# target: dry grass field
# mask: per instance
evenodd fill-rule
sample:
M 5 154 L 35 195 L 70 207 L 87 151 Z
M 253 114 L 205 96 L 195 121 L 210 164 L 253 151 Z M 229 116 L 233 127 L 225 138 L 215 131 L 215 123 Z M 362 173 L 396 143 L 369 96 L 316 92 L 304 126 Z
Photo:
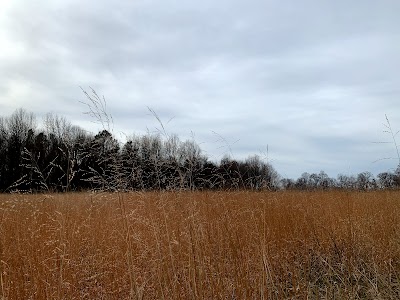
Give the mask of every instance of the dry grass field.
M 40 195 L 0 195 L 0 299 L 400 299 L 400 191 L 366 192 L 210 192 L 97 194 L 83 193 Z

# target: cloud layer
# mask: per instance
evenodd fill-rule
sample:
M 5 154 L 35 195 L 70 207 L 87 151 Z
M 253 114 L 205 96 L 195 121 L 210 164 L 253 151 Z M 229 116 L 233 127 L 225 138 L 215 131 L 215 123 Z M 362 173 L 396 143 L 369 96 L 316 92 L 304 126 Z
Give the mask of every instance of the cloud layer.
M 370 143 L 391 138 L 382 133 L 385 112 L 394 125 L 400 126 L 400 40 L 399 1 L 261 1 L 153 1 L 149 0 L 112 2 L 106 1 L 42 1 L 2 0 L 0 7 L 0 115 L 6 115 L 21 106 L 40 115 L 52 111 L 66 116 L 75 123 L 87 126 L 87 116 L 81 113 L 86 109 L 78 102 L 85 99 L 79 87 L 87 88 L 91 86 L 106 97 L 109 111 L 114 117 L 116 130 L 127 133 L 142 132 L 157 125 L 145 107 L 152 107 L 165 122 L 175 116 L 166 129 L 188 138 L 193 133 L 204 150 L 214 159 L 219 159 L 230 146 L 233 157 L 240 158 L 269 149 L 268 156 L 282 175 L 297 177 L 304 171 L 318 172 L 322 169 L 333 177 L 338 173 L 353 173 L 370 170 L 376 173 L 397 165 L 395 160 L 370 164 L 376 159 L 396 156 L 394 148 L 389 145 Z

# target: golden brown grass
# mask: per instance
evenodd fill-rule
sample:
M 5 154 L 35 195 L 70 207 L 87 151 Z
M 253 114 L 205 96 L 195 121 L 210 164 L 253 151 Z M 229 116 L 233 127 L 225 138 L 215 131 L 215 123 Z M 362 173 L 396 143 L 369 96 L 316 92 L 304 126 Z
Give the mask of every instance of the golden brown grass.
M 313 299 L 400 299 L 400 192 L 287 192 L 265 193 L 243 192 L 147 193 L 141 194 L 98 194 L 0 195 L 0 299 Z

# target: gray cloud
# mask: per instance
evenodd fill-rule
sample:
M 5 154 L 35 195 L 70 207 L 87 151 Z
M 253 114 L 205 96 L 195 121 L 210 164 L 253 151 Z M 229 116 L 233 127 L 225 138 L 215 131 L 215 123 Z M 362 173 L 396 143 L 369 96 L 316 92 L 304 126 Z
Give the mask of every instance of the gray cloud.
M 29 1 L 8 1 L 0 16 L 0 114 L 9 114 L 20 106 L 39 114 L 54 111 L 92 130 L 98 129 L 82 113 L 86 108 L 78 102 L 85 99 L 79 87 L 92 87 L 105 96 L 117 130 L 127 132 L 144 132 L 147 128 L 156 126 L 156 122 L 148 113 L 146 106 L 154 108 L 164 121 L 174 116 L 167 129 L 189 138 L 192 130 L 206 152 L 217 159 L 225 149 L 212 132 L 217 132 L 233 143 L 231 147 L 234 155 L 241 158 L 269 147 L 271 157 L 280 173 L 297 178 L 303 171 L 326 170 L 331 176 L 340 172 L 381 171 L 393 166 L 393 162 L 385 161 L 371 165 L 371 161 L 393 154 L 390 145 L 374 144 L 370 142 L 387 138 L 382 132 L 385 112 L 395 124 L 399 124 L 400 33 L 398 15 L 400 2 L 396 1 L 271 1 L 212 1 L 190 2 L 144 0 L 140 1 L 120 1 L 111 4 L 105 1 Z

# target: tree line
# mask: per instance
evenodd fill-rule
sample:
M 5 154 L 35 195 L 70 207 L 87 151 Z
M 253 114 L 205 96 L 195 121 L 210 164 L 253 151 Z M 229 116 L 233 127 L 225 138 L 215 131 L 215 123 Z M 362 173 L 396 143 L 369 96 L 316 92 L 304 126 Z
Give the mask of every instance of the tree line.
M 212 161 L 203 154 L 197 143 L 193 140 L 181 141 L 178 136 L 149 133 L 144 135 L 130 137 L 126 142 L 122 143 L 115 138 L 110 131 L 105 129 L 95 134 L 90 133 L 79 127 L 72 124 L 64 118 L 50 113 L 45 116 L 39 127 L 35 115 L 19 108 L 12 115 L 0 118 L 0 192 L 27 191 L 33 192 L 46 191 L 59 191 L 100 190 L 104 191 L 157 190 L 249 189 L 254 190 L 301 189 L 301 190 L 338 188 L 367 190 L 383 188 L 396 188 L 400 186 L 400 168 L 393 172 L 386 172 L 379 174 L 376 179 L 370 172 L 364 172 L 354 176 L 339 175 L 335 180 L 322 171 L 318 174 L 303 173 L 297 180 L 281 178 L 273 166 L 254 154 L 243 160 L 235 160 L 226 155 L 218 162 Z
M 400 168 L 398 168 L 393 172 L 388 171 L 380 173 L 376 177 L 369 171 L 362 172 L 356 175 L 350 175 L 340 174 L 335 178 L 331 178 L 323 171 L 316 173 L 311 173 L 305 172 L 296 180 L 284 178 L 280 180 L 281 188 L 289 190 L 291 189 L 302 190 L 323 190 L 334 189 L 357 190 L 365 191 L 383 189 L 396 189 L 400 187 Z
M 279 182 L 279 175 L 271 165 L 262 161 L 258 156 L 253 156 L 243 161 L 235 161 L 226 157 L 219 163 L 212 162 L 203 154 L 196 142 L 192 140 L 182 141 L 175 135 L 164 136 L 150 133 L 144 135 L 131 137 L 124 143 L 119 142 L 109 131 L 105 129 L 94 135 L 77 126 L 73 125 L 63 117 L 48 113 L 44 118 L 42 126 L 38 127 L 35 115 L 20 108 L 9 117 L 0 117 L 0 192 L 21 191 L 71 191 L 92 189 L 105 191 L 128 190 L 183 190 L 248 188 L 253 189 L 277 189 Z

